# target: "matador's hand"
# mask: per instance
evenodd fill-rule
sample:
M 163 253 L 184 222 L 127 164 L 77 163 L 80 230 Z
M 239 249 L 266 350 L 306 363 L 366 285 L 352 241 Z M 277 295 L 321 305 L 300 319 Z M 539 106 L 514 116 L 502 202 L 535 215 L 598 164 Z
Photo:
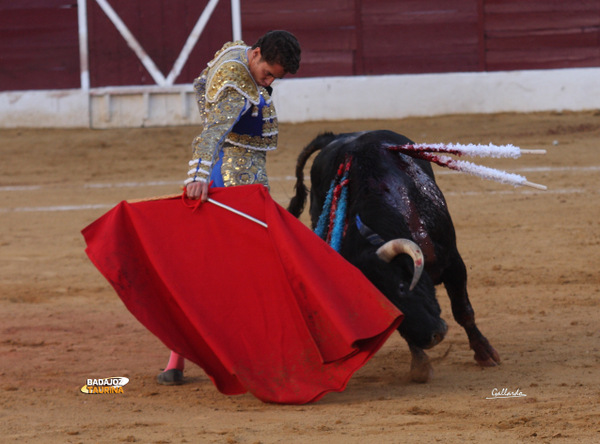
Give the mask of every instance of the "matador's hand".
M 208 182 L 204 181 L 199 181 L 195 182 L 191 182 L 187 184 L 186 189 L 186 194 L 188 198 L 193 199 L 198 199 L 200 198 L 202 202 L 206 202 L 208 199 Z

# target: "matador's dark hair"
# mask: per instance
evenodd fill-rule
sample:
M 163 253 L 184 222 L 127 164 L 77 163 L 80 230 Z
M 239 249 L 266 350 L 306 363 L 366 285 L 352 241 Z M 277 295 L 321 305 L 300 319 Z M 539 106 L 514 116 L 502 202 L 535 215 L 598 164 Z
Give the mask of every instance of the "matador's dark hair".
M 295 36 L 288 31 L 278 30 L 274 30 L 268 32 L 260 38 L 251 48 L 261 48 L 261 56 L 267 63 L 272 64 L 276 63 L 282 66 L 284 70 L 288 73 L 294 74 L 298 71 L 301 57 L 301 48 Z

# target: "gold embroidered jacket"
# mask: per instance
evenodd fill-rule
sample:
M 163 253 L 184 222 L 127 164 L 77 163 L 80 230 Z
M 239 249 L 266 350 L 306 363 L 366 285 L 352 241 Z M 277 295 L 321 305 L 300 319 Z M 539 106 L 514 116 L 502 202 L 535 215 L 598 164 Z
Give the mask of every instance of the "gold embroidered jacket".
M 194 86 L 203 129 L 193 142 L 193 157 L 189 164 L 188 178 L 185 183 L 202 180 L 213 180 L 215 186 L 226 186 L 261 183 L 268 187 L 266 173 L 266 152 L 276 148 L 278 131 L 276 113 L 270 96 L 266 89 L 257 85 L 249 71 L 246 52 L 248 48 L 242 41 L 226 43 L 215 55 L 207 67 L 195 81 Z

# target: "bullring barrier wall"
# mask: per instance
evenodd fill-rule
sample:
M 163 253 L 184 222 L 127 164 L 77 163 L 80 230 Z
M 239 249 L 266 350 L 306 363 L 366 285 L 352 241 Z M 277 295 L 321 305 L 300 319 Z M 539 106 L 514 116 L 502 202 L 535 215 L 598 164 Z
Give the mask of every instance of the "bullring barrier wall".
M 568 69 L 491 72 L 331 77 L 288 79 L 279 80 L 275 85 L 274 99 L 281 122 L 298 123 L 312 121 L 358 120 L 363 119 L 393 119 L 414 116 L 431 116 L 449 114 L 552 111 L 580 111 L 600 108 L 600 68 L 574 68 Z M 79 127 L 102 128 L 192 125 L 199 123 L 192 84 L 167 87 L 147 86 L 101 88 L 86 90 L 12 91 L 0 93 L 0 127 Z

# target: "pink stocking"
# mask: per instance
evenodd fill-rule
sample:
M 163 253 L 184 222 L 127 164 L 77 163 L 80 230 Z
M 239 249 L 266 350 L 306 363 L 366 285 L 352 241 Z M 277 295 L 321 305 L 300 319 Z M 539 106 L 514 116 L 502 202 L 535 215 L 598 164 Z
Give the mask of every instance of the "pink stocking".
M 170 357 L 167 366 L 164 370 L 165 371 L 172 369 L 177 369 L 183 371 L 184 369 L 184 365 L 185 361 L 183 357 L 175 352 L 171 351 Z

